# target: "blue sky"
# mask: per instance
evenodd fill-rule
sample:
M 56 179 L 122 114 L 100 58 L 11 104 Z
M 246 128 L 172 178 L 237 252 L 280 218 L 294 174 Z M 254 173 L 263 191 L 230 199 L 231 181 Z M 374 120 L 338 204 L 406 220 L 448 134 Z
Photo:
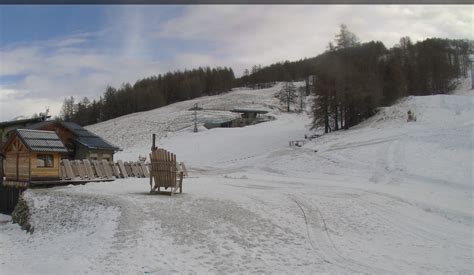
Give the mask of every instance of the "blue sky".
M 5 46 L 17 42 L 22 42 L 51 39 L 61 35 L 66 35 L 78 32 L 92 32 L 96 31 L 104 24 L 105 16 L 105 11 L 104 6 L 46 6 L 4 6 L 0 8 L 0 24 L 3 28 L 0 28 L 0 45 Z
M 119 5 L 63 6 L 0 6 L 0 121 L 8 120 L 18 116 L 29 116 L 42 111 L 48 106 L 53 115 L 58 115 L 64 98 L 70 96 L 80 99 L 86 96 L 90 99 L 99 98 L 107 85 L 118 86 L 125 82 L 134 83 L 137 79 L 173 70 L 206 66 L 231 66 L 238 77 L 247 68 L 257 64 L 267 65 L 274 62 L 315 56 L 323 52 L 338 30 L 340 24 L 344 23 L 363 41 L 380 40 L 388 47 L 395 45 L 402 36 L 409 36 L 415 41 L 430 37 L 461 38 L 473 39 L 472 34 L 474 6 L 347 6 L 343 5 L 309 6 L 294 5 L 278 6 L 244 5 L 148 6 Z

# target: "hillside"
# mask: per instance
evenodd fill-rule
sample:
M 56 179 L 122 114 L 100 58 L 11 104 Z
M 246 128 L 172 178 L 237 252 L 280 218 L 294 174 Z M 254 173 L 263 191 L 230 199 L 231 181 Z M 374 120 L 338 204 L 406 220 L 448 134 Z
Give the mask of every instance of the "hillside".
M 119 159 L 134 160 L 140 155 L 146 156 L 151 146 L 151 139 L 153 132 L 159 136 L 158 144 L 170 149 L 188 162 L 198 165 L 203 162 L 200 151 L 192 151 L 198 147 L 209 147 L 198 149 L 207 154 L 207 150 L 222 151 L 228 156 L 241 153 L 245 155 L 250 151 L 255 155 L 255 150 L 237 150 L 233 145 L 244 144 L 262 152 L 267 152 L 275 147 L 266 142 L 262 145 L 259 141 L 266 138 L 270 141 L 276 139 L 280 141 L 278 147 L 287 145 L 289 139 L 302 139 L 306 131 L 304 125 L 310 122 L 306 116 L 281 114 L 278 99 L 274 98 L 274 94 L 281 88 L 281 83 L 271 88 L 258 90 L 238 89 L 222 95 L 202 97 L 197 99 L 176 103 L 150 111 L 128 115 L 86 127 L 87 129 L 92 131 L 124 149 L 116 155 Z M 280 117 L 276 121 L 264 123 L 254 127 L 206 130 L 202 125 L 208 119 L 233 118 L 238 115 L 229 111 L 235 108 L 257 109 L 269 111 L 268 115 Z M 199 133 L 193 133 L 194 112 L 188 110 L 196 104 L 205 110 L 198 111 L 198 117 Z M 196 156 L 200 158 L 198 162 L 192 162 Z M 302 82 L 295 85 L 303 85 Z M 209 142 L 204 141 L 209 138 Z
M 262 90 L 238 89 L 225 94 L 182 102 L 146 112 L 120 117 L 87 128 L 123 148 L 116 159 L 132 160 L 149 152 L 152 132 L 161 134 L 158 145 L 176 153 L 179 161 L 184 161 L 191 169 L 190 177 L 184 180 L 184 193 L 173 197 L 148 195 L 148 179 L 120 179 L 110 183 L 90 183 L 86 185 L 27 191 L 26 197 L 33 210 L 32 215 L 35 233 L 26 235 L 17 225 L 0 222 L 0 273 L 6 274 L 22 272 L 65 273 L 135 273 L 162 274 L 190 272 L 207 273 L 267 272 L 295 274 L 321 272 L 345 273 L 470 273 L 474 268 L 472 260 L 473 237 L 472 177 L 473 163 L 474 97 L 466 82 L 451 95 L 413 96 L 402 99 L 393 106 L 381 109 L 378 114 L 351 130 L 334 132 L 313 140 L 300 148 L 288 148 L 288 140 L 300 139 L 307 133 L 310 120 L 306 115 L 281 113 L 273 96 L 279 86 Z M 243 128 L 201 130 L 197 133 L 192 133 L 192 112 L 187 111 L 195 103 L 209 109 L 228 110 L 232 108 L 251 106 L 268 110 L 277 120 Z M 231 115 L 224 111 L 202 111 L 200 118 L 215 118 Z M 417 122 L 406 123 L 406 114 L 409 109 L 417 115 Z

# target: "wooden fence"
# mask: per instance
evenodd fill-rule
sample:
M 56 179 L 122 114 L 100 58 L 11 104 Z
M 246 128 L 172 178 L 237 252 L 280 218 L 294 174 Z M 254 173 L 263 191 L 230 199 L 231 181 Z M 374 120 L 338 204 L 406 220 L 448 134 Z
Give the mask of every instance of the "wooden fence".
M 121 159 L 116 162 L 111 162 L 104 160 L 100 161 L 96 160 L 69 160 L 65 159 L 60 161 L 60 178 L 62 181 L 87 180 L 93 181 L 102 180 L 112 180 L 115 178 L 122 178 L 135 177 L 144 178 L 149 177 L 149 170 L 147 165 L 142 162 L 123 162 Z

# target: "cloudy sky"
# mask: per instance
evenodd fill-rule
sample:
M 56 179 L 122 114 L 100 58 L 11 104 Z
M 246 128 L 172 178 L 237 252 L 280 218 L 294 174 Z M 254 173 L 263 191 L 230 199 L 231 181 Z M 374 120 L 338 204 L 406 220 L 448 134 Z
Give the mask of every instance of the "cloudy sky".
M 343 22 L 363 41 L 380 40 L 388 47 L 395 45 L 401 36 L 409 36 L 415 41 L 431 37 L 473 39 L 473 22 L 474 6 L 391 6 L 297 5 L 271 6 L 235 6 L 231 5 L 213 6 L 204 5 L 198 6 L 102 6 L 0 6 L 0 122 L 20 116 L 28 116 L 44 111 L 47 105 L 53 115 L 58 115 L 64 98 L 70 96 L 80 99 L 86 96 L 90 99 L 98 99 L 108 84 L 117 87 L 126 82 L 134 83 L 138 79 L 172 70 L 190 69 L 200 66 L 231 66 L 238 77 L 244 69 L 256 64 L 267 65 L 279 61 L 313 57 L 323 52 Z

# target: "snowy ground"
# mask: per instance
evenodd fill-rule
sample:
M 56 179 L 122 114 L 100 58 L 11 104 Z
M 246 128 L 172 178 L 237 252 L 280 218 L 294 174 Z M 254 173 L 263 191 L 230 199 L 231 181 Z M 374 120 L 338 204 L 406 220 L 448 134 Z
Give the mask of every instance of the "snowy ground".
M 90 183 L 84 186 L 70 186 L 44 190 L 29 190 L 26 197 L 33 206 L 34 234 L 27 234 L 16 225 L 7 222 L 9 216 L 0 216 L 0 273 L 124 273 L 128 274 L 196 272 L 200 273 L 265 272 L 301 274 L 319 272 L 410 273 L 473 273 L 473 167 L 474 93 L 463 88 L 454 94 L 406 98 L 397 105 L 381 110 L 379 114 L 351 130 L 336 132 L 312 141 L 301 148 L 288 148 L 288 141 L 302 138 L 308 131 L 309 118 L 304 115 L 280 113 L 272 96 L 279 87 L 256 91 L 240 90 L 219 96 L 202 98 L 116 119 L 89 128 L 125 149 L 116 158 L 127 160 L 146 154 L 151 146 L 151 133 L 161 131 L 159 145 L 176 153 L 179 161 L 184 161 L 190 169 L 190 177 L 184 180 L 184 194 L 175 196 L 148 195 L 148 179 L 122 179 L 107 183 Z M 226 110 L 251 104 L 256 108 L 265 108 L 277 117 L 275 121 L 242 128 L 203 130 L 193 134 L 190 127 L 191 112 L 185 111 L 196 102 L 211 108 Z M 409 109 L 417 114 L 417 122 L 406 123 L 406 113 Z M 209 111 L 206 115 L 216 117 L 229 116 L 225 111 Z

